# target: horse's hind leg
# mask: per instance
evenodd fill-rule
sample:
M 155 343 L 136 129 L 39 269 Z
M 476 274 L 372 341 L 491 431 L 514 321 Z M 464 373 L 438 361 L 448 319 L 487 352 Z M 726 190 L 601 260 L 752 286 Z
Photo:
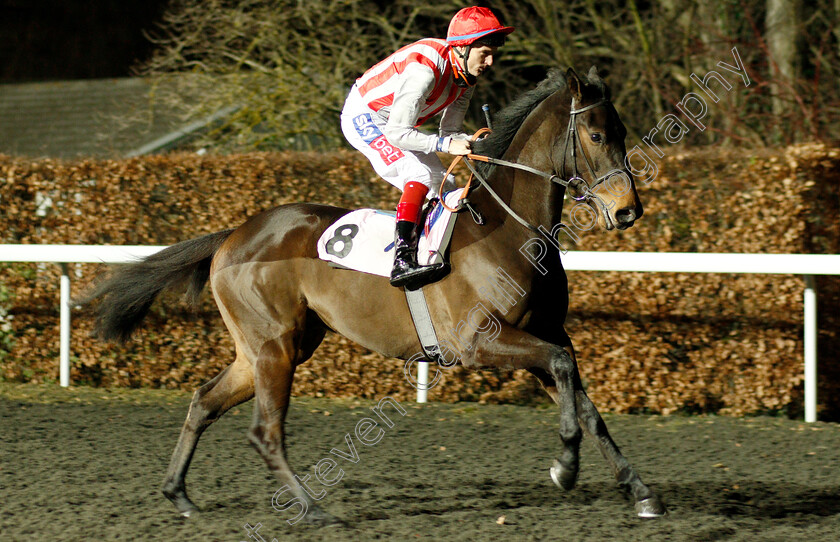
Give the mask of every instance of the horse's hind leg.
M 566 349 L 575 363 L 575 373 L 574 377 L 575 397 L 578 417 L 583 428 L 596 442 L 602 454 L 609 464 L 620 486 L 627 489 L 633 494 L 637 514 L 641 517 L 657 517 L 665 514 L 666 510 L 658 496 L 646 486 L 621 452 L 611 437 L 605 423 L 591 400 L 586 393 L 582 386 L 573 348 L 570 344 Z M 539 369 L 528 369 L 537 377 L 548 394 L 557 404 L 561 403 L 554 379 L 547 373 Z M 558 485 L 562 486 L 560 479 L 563 469 L 562 465 L 555 465 L 552 469 L 552 477 Z
M 322 499 L 325 494 L 324 490 L 314 491 L 307 484 L 310 475 L 298 478 L 287 462 L 284 425 L 290 399 L 295 366 L 310 356 L 315 347 L 307 348 L 306 342 L 319 343 L 324 333 L 318 333 L 317 341 L 309 341 L 304 337 L 302 348 L 296 346 L 296 330 L 290 330 L 278 339 L 266 342 L 260 350 L 255 367 L 255 397 L 254 418 L 248 439 L 264 459 L 269 469 L 279 480 L 282 485 L 272 500 L 274 508 L 285 511 L 296 504 L 300 507 L 297 511 L 298 515 L 287 521 L 294 523 L 305 518 L 308 522 L 323 523 L 337 523 L 336 519 L 319 508 L 313 501 Z M 283 495 L 283 501 L 278 500 L 278 495 Z
M 186 494 L 185 477 L 199 438 L 203 431 L 229 409 L 254 397 L 253 373 L 250 364 L 241 357 L 237 357 L 235 361 L 214 378 L 202 386 L 195 392 L 177 444 L 171 458 L 162 489 L 164 494 L 176 507 L 181 514 L 187 517 L 199 510 Z

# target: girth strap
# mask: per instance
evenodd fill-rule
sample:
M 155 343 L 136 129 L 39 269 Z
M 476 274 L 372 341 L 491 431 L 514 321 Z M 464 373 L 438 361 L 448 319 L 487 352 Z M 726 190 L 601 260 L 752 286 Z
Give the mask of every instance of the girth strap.
M 429 310 L 422 287 L 415 290 L 405 289 L 406 298 L 415 327 L 425 355 L 428 361 L 437 363 L 441 361 L 441 351 Z

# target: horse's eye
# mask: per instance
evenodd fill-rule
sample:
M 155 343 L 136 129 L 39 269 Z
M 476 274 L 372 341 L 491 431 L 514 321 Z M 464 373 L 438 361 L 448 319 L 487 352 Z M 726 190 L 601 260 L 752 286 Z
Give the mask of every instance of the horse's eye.
M 597 133 L 593 133 L 592 135 L 591 133 L 591 140 L 596 143 L 600 143 L 602 141 L 602 137 L 601 134 Z

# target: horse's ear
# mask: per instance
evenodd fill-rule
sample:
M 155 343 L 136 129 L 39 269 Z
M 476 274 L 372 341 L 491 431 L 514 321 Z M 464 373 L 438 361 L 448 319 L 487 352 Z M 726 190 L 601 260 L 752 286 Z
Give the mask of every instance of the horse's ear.
M 572 97 L 578 101 L 582 100 L 582 85 L 580 81 L 579 77 L 572 67 L 567 69 L 566 75 L 567 85 L 570 91 Z
M 587 75 L 587 77 L 591 80 L 600 80 L 600 76 L 597 67 L 593 65 L 590 69 Z

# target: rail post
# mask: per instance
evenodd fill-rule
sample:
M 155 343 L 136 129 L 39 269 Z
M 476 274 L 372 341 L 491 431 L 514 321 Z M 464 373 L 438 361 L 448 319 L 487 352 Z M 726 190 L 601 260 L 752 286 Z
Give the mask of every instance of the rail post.
M 71 333 L 70 294 L 70 281 L 67 263 L 63 262 L 60 265 L 62 274 L 60 281 L 60 387 L 68 387 L 70 379 L 70 337 Z
M 417 364 L 418 369 L 417 384 L 417 396 L 416 403 L 427 403 L 428 390 L 429 360 L 420 360 Z
M 805 422 L 810 423 L 817 421 L 817 310 L 816 287 L 814 276 L 805 274 L 804 307 L 804 358 L 805 365 L 804 400 Z

